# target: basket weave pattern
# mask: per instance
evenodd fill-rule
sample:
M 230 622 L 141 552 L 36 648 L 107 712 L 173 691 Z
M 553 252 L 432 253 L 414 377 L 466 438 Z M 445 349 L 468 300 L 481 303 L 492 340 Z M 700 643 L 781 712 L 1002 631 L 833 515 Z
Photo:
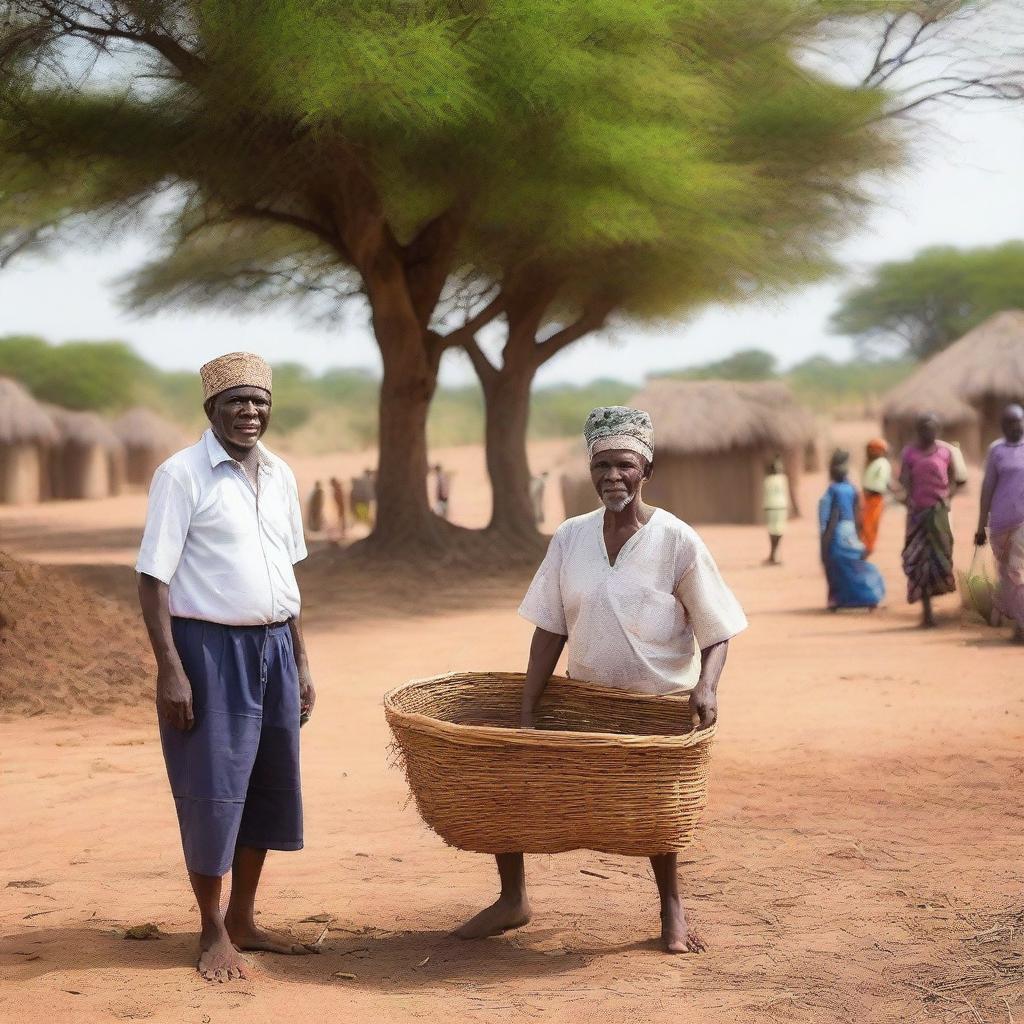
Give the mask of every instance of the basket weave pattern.
M 693 842 L 695 826 L 706 803 L 710 750 L 715 728 L 693 732 L 687 696 L 654 697 L 555 677 L 545 690 L 532 731 L 517 728 L 524 675 L 504 673 L 463 673 L 416 681 L 385 695 L 385 713 L 399 749 L 412 793 L 423 820 L 451 846 L 480 853 L 554 853 L 583 848 L 623 855 L 651 855 L 682 850 Z

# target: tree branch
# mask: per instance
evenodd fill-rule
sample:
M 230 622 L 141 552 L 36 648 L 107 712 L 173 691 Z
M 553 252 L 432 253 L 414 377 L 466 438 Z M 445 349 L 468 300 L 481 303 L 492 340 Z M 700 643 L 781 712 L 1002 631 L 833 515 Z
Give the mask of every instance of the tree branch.
M 109 21 L 106 26 L 90 25 L 77 20 L 63 12 L 55 4 L 44 1 L 38 6 L 70 36 L 80 38 L 98 44 L 100 40 L 114 39 L 137 43 L 153 49 L 178 70 L 185 79 L 192 79 L 206 67 L 201 59 L 172 37 L 144 29 L 134 31 L 117 27 Z
M 536 344 L 532 354 L 534 367 L 538 367 L 568 346 L 586 335 L 600 329 L 604 324 L 610 314 L 615 307 L 615 303 L 608 299 L 596 300 L 586 307 L 580 317 L 545 340 Z
M 300 215 L 258 206 L 254 204 L 245 204 L 231 208 L 228 212 L 235 217 L 263 220 L 286 224 L 312 234 L 330 246 L 346 259 L 351 259 L 340 239 L 326 227 Z
M 446 347 L 464 346 L 468 341 L 474 340 L 477 332 L 504 312 L 506 299 L 505 293 L 499 292 L 489 303 L 468 319 L 459 327 L 442 336 Z
M 402 254 L 412 302 L 422 328 L 427 329 L 448 278 L 465 215 L 464 206 L 458 204 L 429 221 L 408 245 L 404 247 Z
M 486 393 L 499 376 L 499 370 L 492 364 L 478 344 L 475 338 L 471 337 L 462 344 L 470 359 Z

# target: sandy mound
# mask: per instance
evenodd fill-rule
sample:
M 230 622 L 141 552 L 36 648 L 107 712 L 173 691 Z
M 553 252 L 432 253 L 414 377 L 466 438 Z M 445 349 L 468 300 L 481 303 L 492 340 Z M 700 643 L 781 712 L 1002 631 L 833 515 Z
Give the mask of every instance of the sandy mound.
M 24 715 L 85 711 L 106 712 L 127 706 L 137 706 L 152 699 L 154 663 L 141 618 L 120 604 L 72 581 L 55 568 L 19 562 L 0 551 L 0 712 Z

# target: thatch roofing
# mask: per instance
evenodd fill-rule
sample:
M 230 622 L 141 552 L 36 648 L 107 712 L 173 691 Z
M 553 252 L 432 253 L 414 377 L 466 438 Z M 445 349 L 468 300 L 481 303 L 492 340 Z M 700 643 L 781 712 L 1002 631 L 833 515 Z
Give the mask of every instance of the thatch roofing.
M 998 313 L 967 333 L 959 340 L 929 360 L 888 394 L 883 404 L 883 417 L 898 419 L 914 418 L 926 412 L 936 412 L 947 424 L 973 421 L 978 417 L 974 406 L 987 398 L 1002 402 L 1021 401 L 1024 391 L 1024 311 L 1012 310 Z
M 122 452 L 125 447 L 109 422 L 94 412 L 69 410 L 47 404 L 46 409 L 56 424 L 61 443 L 70 443 L 82 446 L 98 446 L 110 452 Z
M 114 421 L 113 430 L 128 449 L 147 449 L 157 451 L 173 451 L 185 446 L 188 442 L 181 428 L 144 407 L 137 407 L 127 411 Z
M 781 451 L 802 448 L 817 435 L 814 417 L 797 402 L 786 385 L 778 382 L 754 382 L 654 380 L 630 400 L 630 405 L 646 410 L 652 416 L 656 455 L 711 454 L 741 448 L 763 448 Z
M 9 378 L 0 377 L 0 444 L 37 443 L 55 443 L 58 438 L 58 430 L 52 418 L 22 384 Z

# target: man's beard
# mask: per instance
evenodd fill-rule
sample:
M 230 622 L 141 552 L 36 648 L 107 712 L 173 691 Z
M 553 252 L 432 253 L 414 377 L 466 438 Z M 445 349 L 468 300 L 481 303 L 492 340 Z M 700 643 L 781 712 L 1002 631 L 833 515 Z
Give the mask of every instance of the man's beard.
M 622 497 L 617 497 L 613 498 L 602 496 L 602 501 L 606 508 L 614 513 L 622 512 L 636 497 L 635 491 Z

